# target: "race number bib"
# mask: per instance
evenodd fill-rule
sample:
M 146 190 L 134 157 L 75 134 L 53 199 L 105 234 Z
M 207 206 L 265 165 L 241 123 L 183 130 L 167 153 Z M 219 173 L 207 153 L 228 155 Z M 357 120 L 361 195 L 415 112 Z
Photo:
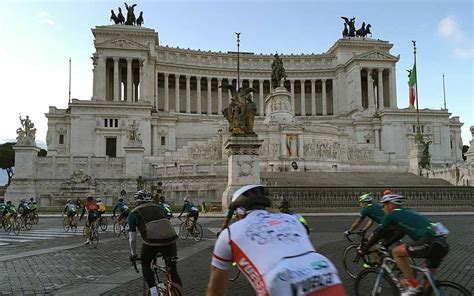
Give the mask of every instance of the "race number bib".
M 449 230 L 441 223 L 437 222 L 439 223 L 432 223 L 431 226 L 433 230 L 437 236 L 444 236 L 449 234 Z

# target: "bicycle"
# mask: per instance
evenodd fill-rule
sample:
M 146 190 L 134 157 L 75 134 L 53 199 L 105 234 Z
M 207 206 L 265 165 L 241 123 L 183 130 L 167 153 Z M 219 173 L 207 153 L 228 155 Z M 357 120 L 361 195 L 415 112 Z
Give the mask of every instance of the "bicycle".
M 119 238 L 122 233 L 126 239 L 128 236 L 129 231 L 129 227 L 128 223 L 126 219 L 121 219 L 120 221 L 118 220 L 114 222 L 113 229 L 114 235 L 118 236 Z
M 22 215 L 19 217 L 21 225 L 21 228 L 25 228 L 27 230 L 31 230 L 32 226 L 33 226 L 33 222 L 31 220 L 29 216 L 29 214 L 25 214 L 27 215 Z
M 189 235 L 191 235 L 197 243 L 198 242 L 202 240 L 203 234 L 202 226 L 197 222 L 191 221 L 188 215 L 187 215 L 184 221 L 180 224 L 179 231 L 179 235 L 183 240 L 187 239 Z M 181 219 L 178 220 L 182 221 Z
M 36 211 L 36 209 L 34 210 L 28 214 L 29 217 L 33 224 L 37 225 L 39 221 L 39 217 Z
M 2 217 L 2 225 L 4 229 L 4 231 L 10 234 L 12 230 L 15 235 L 18 235 L 21 229 L 21 222 L 20 222 L 18 217 L 17 214 L 14 214 L 7 219 L 6 217 Z
M 388 295 L 398 296 L 405 288 L 399 280 L 393 269 L 396 260 L 391 258 L 387 249 L 379 246 L 376 251 L 382 259 L 381 265 L 377 268 L 369 268 L 362 271 L 357 276 L 354 287 L 354 292 L 356 296 L 364 296 L 368 295 L 375 296 L 390 296 Z M 467 296 L 472 295 L 469 291 L 462 286 L 456 283 L 448 281 L 438 281 L 428 269 L 409 264 L 416 274 L 421 276 L 420 286 L 423 290 L 418 295 L 429 296 L 460 295 Z
M 156 286 L 158 290 L 159 295 L 175 296 L 179 296 L 184 295 L 184 291 L 180 285 L 172 281 L 171 268 L 170 261 L 177 261 L 178 257 L 164 257 L 159 252 L 151 263 L 151 267 L 155 276 Z M 134 268 L 137 273 L 139 273 L 136 263 L 136 261 L 140 261 L 142 259 L 137 257 L 135 260 L 130 259 Z M 144 295 L 150 295 L 150 291 L 147 285 L 145 279 L 143 284 L 144 290 Z M 165 267 L 158 265 L 157 262 L 159 257 L 162 257 L 165 263 Z M 166 282 L 161 282 L 160 279 L 159 272 L 166 274 Z
M 98 228 L 99 230 L 99 225 L 97 224 L 97 220 L 98 219 L 94 220 L 90 226 L 90 229 L 91 231 L 89 235 L 90 243 L 94 248 L 98 248 L 97 247 L 99 240 L 99 233 Z M 83 232 L 83 236 L 86 236 L 86 231 L 87 227 L 88 226 L 84 225 Z
M 75 216 L 71 218 L 67 216 L 66 216 L 63 221 L 63 227 L 66 233 L 67 232 L 70 230 L 74 233 L 77 232 L 77 222 L 75 218 Z M 85 228 L 84 230 L 84 236 L 85 234 Z M 71 224 L 71 220 L 73 221 Z

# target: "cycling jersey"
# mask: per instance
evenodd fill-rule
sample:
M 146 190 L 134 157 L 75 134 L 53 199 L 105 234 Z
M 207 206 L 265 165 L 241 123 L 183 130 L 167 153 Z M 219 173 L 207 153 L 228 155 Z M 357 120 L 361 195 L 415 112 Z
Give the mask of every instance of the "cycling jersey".
M 99 202 L 97 203 L 99 211 L 103 213 L 106 211 L 106 207 L 104 203 L 103 202 Z
M 3 204 L 0 204 L 0 213 L 1 215 L 4 211 L 6 207 L 5 204 L 1 203 Z
M 369 204 L 361 210 L 360 215 L 360 220 L 362 221 L 367 217 L 368 217 L 373 220 L 377 223 L 380 224 L 382 220 L 385 215 L 385 213 L 383 210 L 383 206 L 380 204 Z
M 193 213 L 197 212 L 198 213 L 199 211 L 197 207 L 190 201 L 186 201 L 183 206 L 182 210 L 180 214 L 180 217 L 184 212 L 185 210 L 189 212 L 189 213 Z
M 64 212 L 70 213 L 73 214 L 71 213 L 76 213 L 77 211 L 76 205 L 74 204 L 67 203 L 65 207 Z
M 30 207 L 29 206 L 26 202 L 23 202 L 19 204 L 18 210 L 20 214 L 26 214 L 30 211 Z
M 395 226 L 399 230 L 408 235 L 411 239 L 415 241 L 423 237 L 433 237 L 438 236 L 435 232 L 432 227 L 433 224 L 430 220 L 409 208 L 399 208 L 385 215 L 381 222 L 381 230 L 385 230 L 391 225 Z
M 116 205 L 113 210 L 114 217 L 117 210 L 122 214 L 128 214 L 129 210 L 129 209 L 128 205 L 124 202 L 120 202 L 120 200 Z
M 32 211 L 36 209 L 37 209 L 37 205 L 36 201 L 32 201 L 34 202 L 29 202 L 28 204 L 30 208 Z
M 173 217 L 173 215 L 171 207 L 169 204 L 163 201 L 162 200 L 159 204 L 160 207 L 165 211 L 168 218 L 169 219 Z
M 212 265 L 220 269 L 227 269 L 231 267 L 232 262 L 236 262 L 239 268 L 246 276 L 255 289 L 257 295 L 307 295 L 317 291 L 322 292 L 328 290 L 328 294 L 316 294 L 320 295 L 345 295 L 340 279 L 334 266 L 330 260 L 316 252 L 309 239 L 303 226 L 296 217 L 281 213 L 270 213 L 264 210 L 256 210 L 248 213 L 246 217 L 234 223 L 221 233 L 216 243 L 212 261 Z
M 17 211 L 14 205 L 12 204 L 10 205 L 6 205 L 5 209 L 3 210 L 7 213 L 15 214 Z

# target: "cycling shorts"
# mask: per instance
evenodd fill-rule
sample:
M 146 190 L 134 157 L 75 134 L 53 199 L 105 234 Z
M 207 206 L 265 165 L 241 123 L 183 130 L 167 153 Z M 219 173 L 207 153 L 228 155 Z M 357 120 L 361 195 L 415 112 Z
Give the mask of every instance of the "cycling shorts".
M 76 212 L 67 212 L 67 216 L 72 218 L 73 217 L 76 215 Z
M 124 219 L 128 218 L 129 212 L 127 211 L 128 212 L 124 212 L 120 213 L 120 214 L 118 218 L 119 219 Z
M 427 268 L 436 268 L 440 265 L 442 260 L 447 254 L 449 250 L 449 246 L 446 241 L 446 237 L 423 237 L 418 240 L 407 244 L 406 245 L 406 249 L 409 256 L 415 258 L 426 258 L 425 262 Z
M 96 220 L 100 217 L 99 212 L 96 210 L 94 210 L 88 213 L 88 217 L 87 222 L 88 222 L 87 226 L 89 226 Z
M 192 217 L 195 223 L 197 221 L 199 216 L 199 212 L 192 211 L 188 213 L 188 217 Z

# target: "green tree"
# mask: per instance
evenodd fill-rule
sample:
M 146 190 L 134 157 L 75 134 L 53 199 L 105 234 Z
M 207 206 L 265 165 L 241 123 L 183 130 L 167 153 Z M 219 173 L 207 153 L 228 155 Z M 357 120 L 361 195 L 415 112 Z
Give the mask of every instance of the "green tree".
M 467 158 L 465 155 L 465 154 L 469 149 L 470 147 L 466 145 L 463 145 L 462 150 L 462 157 L 465 162 Z
M 16 144 L 12 142 L 6 142 L 8 143 L 0 144 L 0 168 L 6 170 L 8 177 L 8 184 L 6 185 L 10 185 L 11 181 L 12 178 L 14 174 L 13 172 L 13 168 L 15 164 L 15 156 L 13 148 L 13 144 L 14 146 Z

